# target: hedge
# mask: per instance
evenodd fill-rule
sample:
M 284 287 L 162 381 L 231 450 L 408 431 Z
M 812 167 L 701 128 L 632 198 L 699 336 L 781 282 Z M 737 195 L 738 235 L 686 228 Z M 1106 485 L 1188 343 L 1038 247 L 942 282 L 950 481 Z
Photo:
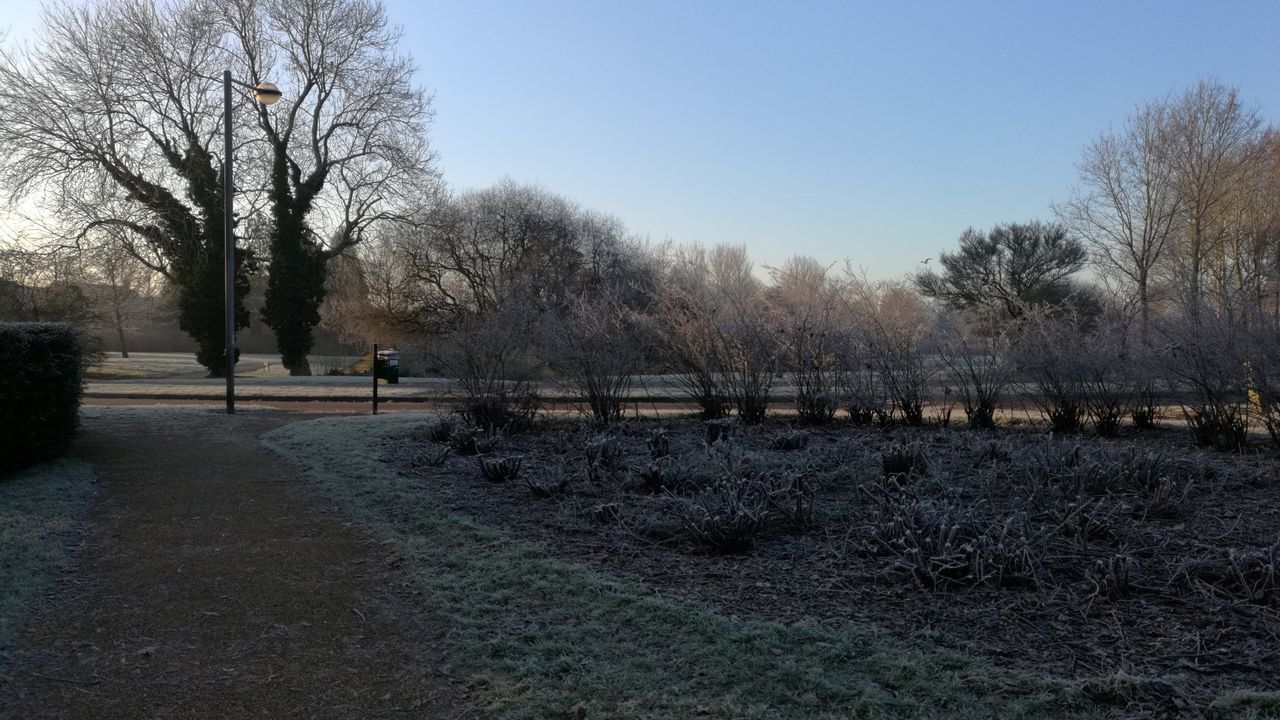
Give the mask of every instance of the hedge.
M 82 334 L 75 326 L 57 323 L 0 323 L 0 477 L 36 463 L 57 457 L 65 452 L 76 435 L 86 353 Z

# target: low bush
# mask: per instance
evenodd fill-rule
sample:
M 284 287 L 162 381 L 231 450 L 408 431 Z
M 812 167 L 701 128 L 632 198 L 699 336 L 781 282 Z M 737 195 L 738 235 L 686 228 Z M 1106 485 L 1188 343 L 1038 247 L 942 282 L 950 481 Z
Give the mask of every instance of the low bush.
M 541 403 L 537 393 L 522 385 L 514 387 L 500 389 L 490 394 L 470 397 L 463 402 L 458 411 L 466 423 L 477 427 L 515 432 L 526 430 L 531 427 Z
M 1099 703 L 1125 708 L 1141 704 L 1158 706 L 1166 710 L 1178 708 L 1178 689 L 1166 679 L 1132 675 L 1123 671 L 1118 671 L 1110 675 L 1089 679 L 1082 685 L 1081 690 L 1087 697 Z
M 956 382 L 970 428 L 995 428 L 995 415 L 998 403 L 1008 382 L 1008 352 L 1009 340 L 1005 332 L 979 333 L 959 315 L 945 316 L 942 325 L 943 336 L 939 344 L 939 355 L 952 381 Z
M 450 446 L 440 447 L 426 446 L 415 449 L 405 462 L 410 468 L 442 467 L 454 451 Z
M 720 375 L 722 353 L 714 328 L 714 314 L 710 304 L 699 292 L 672 286 L 660 297 L 652 315 L 654 322 L 654 332 L 671 373 L 672 380 L 679 394 L 697 407 L 699 419 L 712 420 L 726 416 L 731 405 Z
M 721 351 L 721 381 L 736 410 L 739 421 L 747 425 L 757 425 L 763 422 L 771 401 L 773 379 L 779 368 L 780 353 L 776 331 L 780 321 L 772 307 L 761 301 L 745 301 L 729 300 L 722 309 L 717 326 Z
M 1023 392 L 1027 399 L 1038 406 L 1053 431 L 1061 433 L 1075 432 L 1082 427 L 1088 407 L 1087 359 L 1082 348 L 1087 342 L 1083 326 L 1084 318 L 1072 315 L 1058 317 L 1043 309 L 1026 314 L 1021 320 L 1021 335 L 1014 347 L 1014 354 L 1018 368 L 1027 379 Z
M 641 482 L 642 487 L 648 492 L 657 493 L 667 488 L 669 481 L 668 463 L 664 462 L 664 457 L 650 463 L 636 473 L 637 477 Z
M 425 431 L 425 435 L 426 439 L 432 442 L 442 444 L 448 444 L 450 440 L 457 428 L 455 421 L 450 417 L 444 417 L 428 425 Z
M 709 488 L 688 501 L 677 503 L 675 513 L 683 531 L 696 543 L 718 552 L 729 554 L 750 551 L 757 536 L 764 527 L 768 511 L 768 498 L 758 485 L 734 480 L 726 480 Z
M 788 473 L 778 476 L 761 476 L 760 480 L 766 482 L 769 501 L 771 525 L 795 531 L 803 531 L 814 524 L 814 490 L 801 474 Z
M 71 325 L 38 323 L 0 324 L 0 439 L 0 476 L 64 454 L 76 435 L 86 356 L 83 335 Z
M 1159 419 L 1159 406 L 1157 400 L 1156 388 L 1153 380 L 1143 380 L 1137 386 L 1131 410 L 1131 417 L 1134 427 L 1141 430 L 1155 429 L 1158 425 Z
M 593 465 L 597 465 L 609 469 L 617 469 L 622 466 L 624 457 L 624 449 L 619 439 L 612 436 L 606 436 L 589 441 L 584 448 L 588 462 Z
M 1228 555 L 1228 563 L 1235 586 L 1241 595 L 1252 602 L 1261 602 L 1280 593 L 1280 542 L 1268 547 L 1240 552 L 1231 551 Z
M 728 554 L 748 552 L 762 533 L 771 530 L 803 530 L 813 523 L 813 493 L 801 478 L 791 474 L 775 475 L 760 473 L 746 477 L 729 477 L 710 486 L 688 499 L 673 498 L 673 512 L 685 535 L 697 544 L 715 552 Z
M 604 480 L 606 475 L 622 469 L 625 457 L 625 450 L 619 438 L 611 435 L 605 435 L 587 440 L 583 448 L 584 452 L 587 476 L 590 482 L 597 485 Z
M 808 433 L 803 431 L 793 431 L 776 436 L 769 441 L 769 449 L 780 451 L 795 451 L 802 450 L 808 447 L 810 437 Z
M 1132 414 L 1137 394 L 1134 390 L 1141 385 L 1140 376 L 1135 376 L 1134 368 L 1139 366 L 1140 359 L 1128 343 L 1129 331 L 1123 319 L 1105 316 L 1094 321 L 1095 325 L 1087 335 L 1082 337 L 1080 358 L 1087 414 L 1097 434 L 1103 437 L 1114 437 L 1119 431 L 1123 418 Z
M 1170 513 L 1185 500 L 1193 484 L 1205 474 L 1205 468 L 1198 463 L 1177 459 L 1167 454 L 1132 448 L 1114 449 L 1057 442 L 1051 440 L 1023 449 L 1016 461 L 1026 474 L 1026 483 L 1056 489 L 1070 498 L 1124 495 L 1133 497 L 1137 507 L 1152 517 L 1173 517 Z
M 467 424 L 489 431 L 519 432 L 531 427 L 541 401 L 530 382 L 537 368 L 534 349 L 533 330 L 536 318 L 524 303 L 513 302 L 489 316 L 469 318 L 459 322 L 459 327 L 441 338 L 428 353 L 436 365 L 447 375 L 456 379 L 459 396 L 457 412 Z
M 568 467 L 567 459 L 562 456 L 553 461 L 549 466 L 545 466 L 541 472 L 520 472 L 520 481 L 536 498 L 549 498 L 564 494 L 569 491 L 572 479 Z
M 479 463 L 482 475 L 487 481 L 495 483 L 502 483 L 513 480 L 519 477 L 523 461 L 522 457 L 492 458 L 480 458 Z
M 866 348 L 867 358 L 874 366 L 879 387 L 883 389 L 891 404 L 893 419 L 909 426 L 924 425 L 924 411 L 928 401 L 933 378 L 937 370 L 931 358 L 932 352 L 934 316 L 919 296 L 904 286 L 891 286 L 864 289 L 860 295 L 859 324 L 862 336 L 859 344 Z
M 624 404 L 628 398 L 643 360 L 642 343 L 637 316 L 621 302 L 620 293 L 615 290 L 593 298 L 578 298 L 568 301 L 561 314 L 553 317 L 549 324 L 549 346 L 551 353 L 551 366 L 562 373 L 561 384 L 580 402 L 580 410 L 601 423 L 619 422 L 622 418 Z
M 813 425 L 826 425 L 832 421 L 838 408 L 838 403 L 830 394 L 801 391 L 797 393 L 796 402 L 797 415 L 801 423 Z
M 709 445 L 730 439 L 737 425 L 733 418 L 721 418 L 714 420 L 709 420 L 704 422 L 705 430 L 705 441 Z
M 846 369 L 842 376 L 844 401 L 844 407 L 854 425 L 869 425 L 877 422 L 883 425 L 887 424 L 890 415 L 888 398 L 872 364 L 853 357 L 845 358 Z
M 481 455 L 489 453 L 496 449 L 501 439 L 501 434 L 496 432 L 486 432 L 478 428 L 458 428 L 453 431 L 448 440 L 449 448 L 458 455 L 467 456 Z
M 1202 589 L 1234 599 L 1252 603 L 1261 603 L 1280 594 L 1280 541 L 1269 546 L 1258 548 L 1229 549 L 1225 554 L 1218 554 L 1192 562 L 1179 570 L 1176 577 L 1195 589 Z
M 1228 452 L 1239 451 L 1246 445 L 1248 437 L 1247 408 L 1242 403 L 1207 403 L 1194 407 L 1184 409 L 1184 415 L 1194 444 L 1199 447 L 1209 447 Z
M 1042 563 L 1039 549 L 1031 544 L 1028 538 L 1034 536 L 1024 528 L 1025 518 L 996 519 L 982 516 L 972 508 L 950 502 L 922 499 L 907 490 L 885 490 L 871 496 L 879 501 L 866 542 L 870 552 L 892 558 L 898 568 L 908 572 L 925 588 L 942 589 L 983 585 L 992 586 L 1027 586 L 1036 584 Z
M 894 479 L 900 482 L 910 477 L 928 474 L 930 464 L 928 456 L 923 446 L 917 442 L 897 443 L 881 454 L 881 467 L 883 475 L 886 479 Z
M 1168 322 L 1163 331 L 1171 346 L 1165 358 L 1167 368 L 1178 387 L 1187 397 L 1183 404 L 1184 416 L 1194 444 L 1229 452 L 1241 451 L 1247 442 L 1250 399 L 1249 374 L 1241 357 L 1247 357 L 1243 350 L 1249 339 L 1230 317 L 1219 315 L 1207 308 L 1192 307 L 1185 317 Z
M 670 443 L 666 429 L 660 429 L 651 433 L 647 441 L 651 456 L 655 461 L 670 455 Z
M 838 286 L 828 274 L 827 268 L 810 259 L 793 257 L 781 267 L 770 269 L 773 277 L 772 301 L 779 312 L 779 337 L 783 367 L 789 374 L 796 391 L 796 410 L 799 423 L 809 425 L 826 425 L 831 423 L 839 406 L 839 394 L 842 372 L 842 360 L 848 349 L 849 339 Z
M 1139 563 L 1129 554 L 1115 554 L 1105 559 L 1098 559 L 1086 572 L 1086 580 L 1092 585 L 1092 598 L 1117 598 L 1129 595 L 1132 591 L 1139 572 Z

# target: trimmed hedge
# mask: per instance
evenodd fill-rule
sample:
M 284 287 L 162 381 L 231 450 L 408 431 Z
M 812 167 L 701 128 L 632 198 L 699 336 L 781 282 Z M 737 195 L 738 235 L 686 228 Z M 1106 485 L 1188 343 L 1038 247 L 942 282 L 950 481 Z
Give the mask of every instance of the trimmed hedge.
M 86 353 L 82 334 L 75 326 L 57 323 L 0 323 L 0 477 L 36 463 L 57 457 L 66 451 L 77 432 Z

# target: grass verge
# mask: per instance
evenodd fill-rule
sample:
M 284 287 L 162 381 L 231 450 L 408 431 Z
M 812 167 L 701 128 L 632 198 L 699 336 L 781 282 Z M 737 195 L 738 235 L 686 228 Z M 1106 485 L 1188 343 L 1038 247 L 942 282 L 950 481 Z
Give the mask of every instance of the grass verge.
M 75 459 L 64 459 L 38 465 L 0 480 L 0 655 L 10 649 L 18 631 L 25 622 L 38 599 L 46 593 L 59 573 L 70 567 L 93 492 L 95 475 L 89 463 Z
M 293 462 L 318 489 L 402 556 L 423 595 L 423 612 L 450 624 L 451 650 L 460 668 L 477 681 L 490 713 L 501 718 L 871 718 L 1053 718 L 1094 716 L 1078 687 L 1039 675 L 1001 671 L 952 652 L 900 648 L 872 631 L 827 629 L 736 620 L 698 605 L 666 600 L 639 586 L 620 582 L 552 558 L 538 548 L 437 508 L 429 488 L 390 472 L 376 459 L 378 438 L 426 421 L 421 415 L 325 419 L 287 426 L 265 436 L 264 443 Z

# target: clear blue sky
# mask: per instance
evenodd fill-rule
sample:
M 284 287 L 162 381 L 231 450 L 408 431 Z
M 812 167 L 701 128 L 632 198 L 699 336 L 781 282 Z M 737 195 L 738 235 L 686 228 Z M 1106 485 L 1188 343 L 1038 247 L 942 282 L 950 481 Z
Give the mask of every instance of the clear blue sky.
M 630 228 L 655 240 L 745 243 L 759 263 L 776 263 L 797 252 L 831 262 L 849 257 L 882 278 L 914 269 L 919 260 L 951 247 L 965 227 L 1050 217 L 1050 203 L 1069 194 L 1082 146 L 1109 125 L 1120 124 L 1135 105 L 1210 77 L 1233 85 L 1270 120 L 1280 114 L 1280 2 L 883 2 L 711 2 L 687 0 L 462 1 L 388 0 L 391 19 L 405 29 L 404 48 L 420 66 L 419 82 L 436 96 L 433 138 L 446 179 L 458 189 L 488 185 L 505 176 L 541 186 L 622 218 Z M 4 19 L 20 35 L 31 24 L 27 8 Z
M 776 263 L 796 252 L 829 261 L 850 257 L 879 276 L 897 275 L 954 243 L 965 227 L 1050 216 L 1049 204 L 1069 194 L 1082 146 L 1110 124 L 1120 124 L 1135 105 L 1211 76 L 1236 87 L 1270 119 L 1280 112 L 1280 2 L 831 2 L 573 1 L 428 3 L 392 0 L 389 13 L 406 29 L 406 45 L 421 67 L 421 82 L 436 93 L 435 141 L 447 179 L 458 187 L 486 185 L 505 175 L 533 182 L 620 217 L 634 230 L 660 240 L 746 243 L 758 261 Z

